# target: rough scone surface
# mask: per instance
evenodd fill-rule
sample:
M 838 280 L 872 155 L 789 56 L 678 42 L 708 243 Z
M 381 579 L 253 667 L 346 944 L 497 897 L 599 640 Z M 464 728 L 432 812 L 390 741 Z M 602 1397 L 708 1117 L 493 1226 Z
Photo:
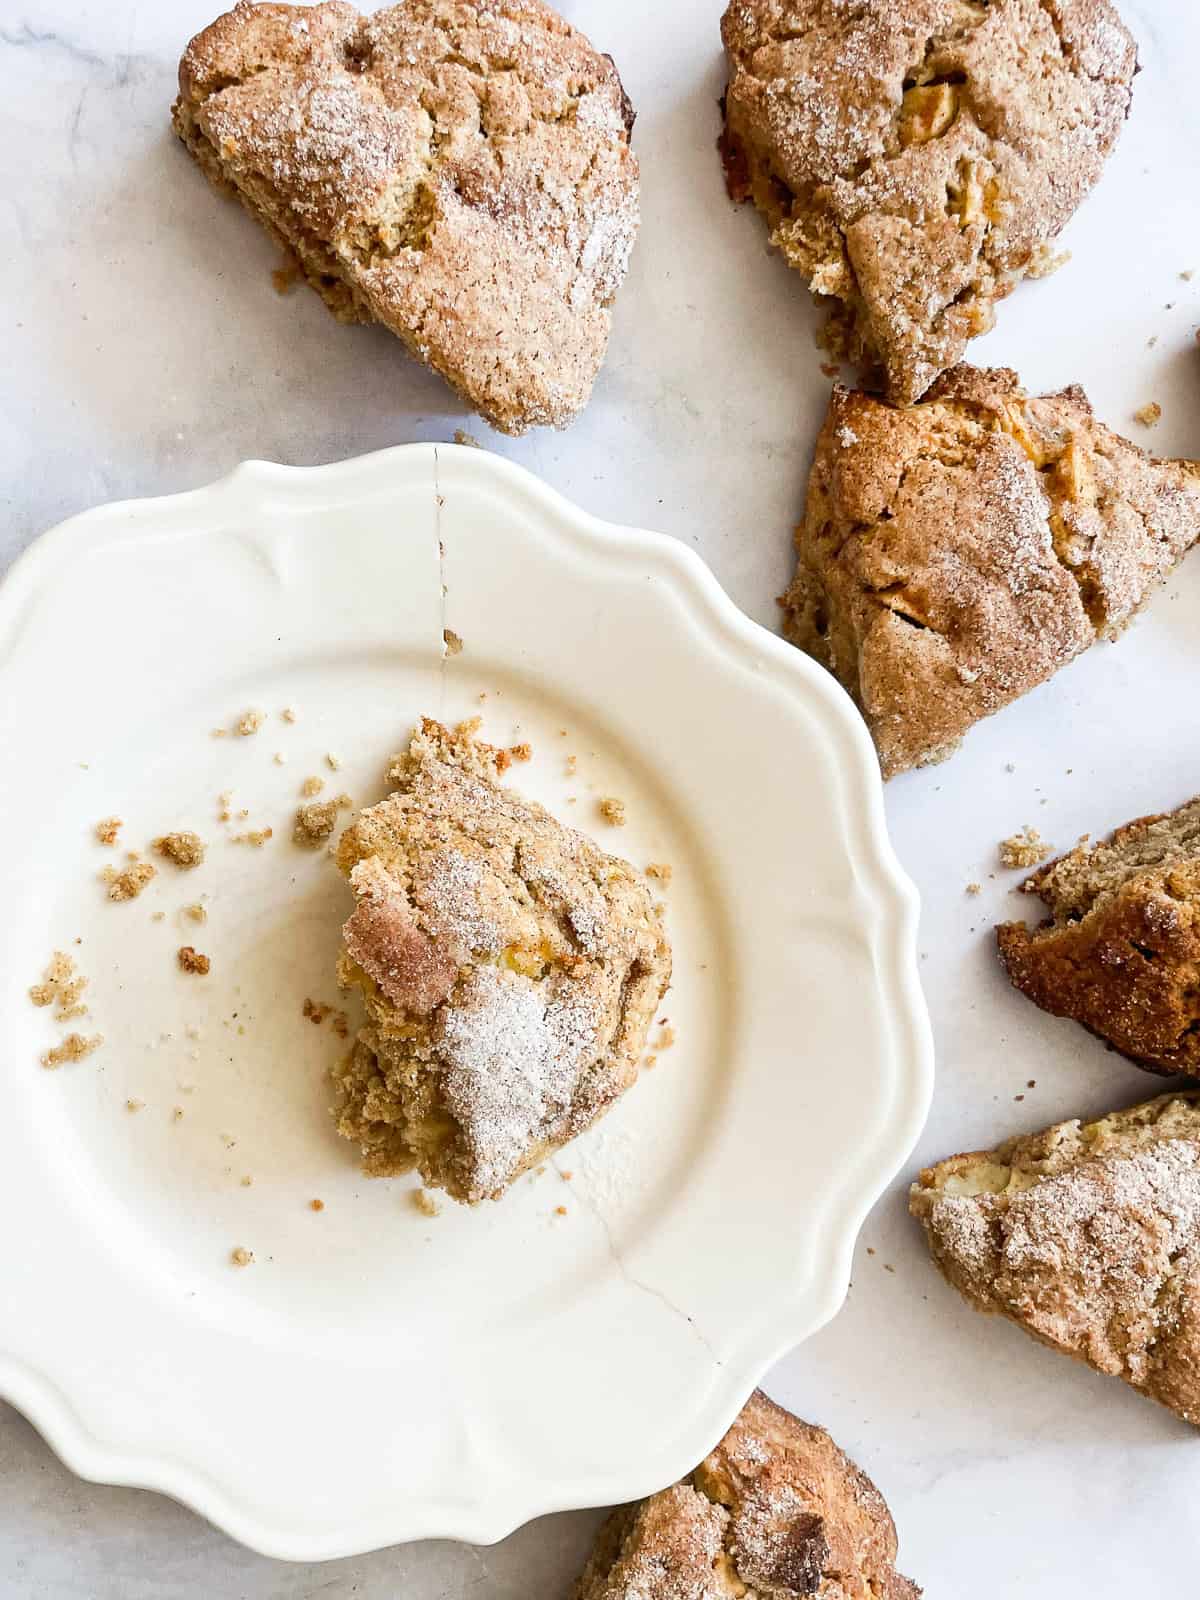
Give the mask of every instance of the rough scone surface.
M 1200 533 L 1200 470 L 1192 463 L 1157 461 L 1098 422 L 1078 387 L 1036 399 L 1025 394 L 1014 372 L 961 366 L 942 376 L 921 404 L 899 408 L 859 391 L 836 387 L 816 449 L 803 521 L 796 531 L 797 573 L 783 600 L 787 637 L 825 664 L 852 694 L 868 722 L 886 776 L 945 758 L 972 725 L 1041 683 L 1098 639 L 1114 639 Z
M 1047 271 L 1049 245 L 1096 182 L 1128 111 L 1137 49 L 1109 0 L 828 0 L 731 0 L 721 30 L 730 61 L 724 152 L 734 197 L 751 197 L 770 225 L 772 242 L 818 294 L 834 301 L 839 352 L 881 370 L 890 398 L 908 404 L 962 356 L 968 340 L 992 326 L 995 305 L 1022 277 Z
M 949 1281 L 979 1310 L 1003 1313 L 1039 1340 L 1161 1401 L 1190 1423 L 1200 1423 L 1200 1097 L 1193 1093 L 1167 1095 L 1088 1124 L 1073 1120 L 1008 1142 L 993 1151 L 954 1157 L 924 1171 L 911 1191 L 910 1210 L 924 1225 L 935 1260 Z
M 475 739 L 473 723 L 451 731 L 428 719 L 388 774 L 396 792 L 360 814 L 338 842 L 338 861 L 355 891 L 357 907 L 345 925 L 341 980 L 362 990 L 368 1019 L 350 1056 L 336 1070 L 339 1131 L 361 1146 L 366 1172 L 387 1177 L 417 1167 L 425 1183 L 468 1203 L 499 1196 L 520 1173 L 593 1124 L 636 1079 L 647 1032 L 671 974 L 670 949 L 645 884 L 634 869 L 496 782 L 504 754 Z
M 586 402 L 607 347 L 611 304 L 625 274 L 638 225 L 638 169 L 629 144 L 632 112 L 612 62 L 540 0 L 408 0 L 367 17 L 340 0 L 310 7 L 242 2 L 192 39 L 180 63 L 175 129 L 214 184 L 232 189 L 256 218 L 298 258 L 306 276 L 341 320 L 380 321 L 445 378 L 494 426 L 515 434 L 535 424 L 565 425 Z
M 572 1600 L 769 1600 L 919 1600 L 921 1590 L 895 1571 L 896 1533 L 887 1506 L 870 1480 L 854 1466 L 823 1429 L 801 1421 L 756 1390 L 720 1444 L 687 1479 L 643 1501 L 620 1509 L 602 1526 L 591 1558 L 574 1590 Z
M 1137 819 L 1096 845 L 1085 842 L 1029 877 L 1021 887 L 1044 901 L 1052 916 L 1034 930 L 1019 922 L 996 928 L 1001 959 L 1014 985 L 1047 1012 L 1076 1020 L 1139 1065 L 1168 1076 L 1179 1073 L 1200 1077 L 1200 798 L 1196 798 L 1168 814 Z

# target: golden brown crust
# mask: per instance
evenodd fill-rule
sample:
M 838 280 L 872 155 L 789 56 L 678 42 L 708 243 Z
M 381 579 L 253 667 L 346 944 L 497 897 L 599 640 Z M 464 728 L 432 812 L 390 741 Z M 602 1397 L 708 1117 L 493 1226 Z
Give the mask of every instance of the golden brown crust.
M 786 635 L 832 670 L 858 702 L 874 737 L 885 776 L 945 758 L 972 725 L 1027 692 L 1099 638 L 1114 638 L 1200 533 L 1200 474 L 1193 464 L 1155 460 L 1096 421 L 1078 387 L 1036 399 L 1025 394 L 1014 372 L 959 367 L 941 377 L 924 402 L 900 409 L 859 391 L 835 387 L 815 452 L 803 524 L 796 530 L 797 573 L 783 600 Z
M 909 404 L 962 356 L 967 340 L 991 327 L 995 305 L 1022 277 L 1047 271 L 1048 246 L 1098 179 L 1128 110 L 1137 49 L 1109 0 L 868 0 L 850 7 L 835 0 L 731 0 L 721 26 L 730 63 L 724 154 L 738 193 L 748 190 L 770 225 L 772 242 L 820 295 L 834 300 L 850 357 L 880 365 L 891 398 Z
M 425 1182 L 467 1202 L 499 1197 L 517 1176 L 595 1122 L 637 1078 L 647 1032 L 671 974 L 670 950 L 645 884 L 633 868 L 494 781 L 510 755 L 473 738 L 473 724 L 451 731 L 428 719 L 388 774 L 397 787 L 390 797 L 360 813 L 338 842 L 337 857 L 355 892 L 357 906 L 345 925 L 342 977 L 363 993 L 368 1021 L 351 1056 L 337 1068 L 339 1130 L 362 1147 L 367 1172 L 385 1177 L 417 1167 Z
M 1088 1124 L 1072 1121 L 1009 1141 L 993 1151 L 956 1156 L 923 1171 L 911 1191 L 910 1210 L 923 1224 L 935 1260 L 946 1277 L 977 1309 L 1006 1315 L 1039 1341 L 1124 1381 L 1176 1411 L 1186 1421 L 1200 1424 L 1200 1095 L 1195 1092 L 1161 1097 Z
M 515 433 L 537 424 L 565 425 L 586 402 L 607 345 L 611 303 L 623 278 L 638 225 L 638 166 L 629 146 L 631 110 L 613 63 L 540 0 L 404 0 L 367 18 L 340 0 L 309 7 L 241 2 L 193 39 L 181 60 L 175 128 L 214 184 L 234 191 L 256 218 L 298 258 L 307 278 L 341 320 L 382 322 L 497 427 Z
M 1165 815 L 1142 818 L 1123 826 L 1099 845 L 1084 843 L 1030 877 L 1022 888 L 1043 898 L 1053 916 L 1035 929 L 1013 922 L 996 927 L 1000 956 L 1013 985 L 1050 1014 L 1073 1019 L 1148 1071 L 1200 1076 L 1200 798 Z
M 804 1423 L 756 1390 L 720 1444 L 687 1479 L 635 1505 L 619 1509 L 603 1526 L 588 1564 L 573 1592 L 573 1600 L 737 1600 L 737 1596 L 772 1600 L 919 1600 L 920 1589 L 895 1571 L 896 1535 L 887 1506 L 870 1480 L 854 1466 L 823 1429 Z

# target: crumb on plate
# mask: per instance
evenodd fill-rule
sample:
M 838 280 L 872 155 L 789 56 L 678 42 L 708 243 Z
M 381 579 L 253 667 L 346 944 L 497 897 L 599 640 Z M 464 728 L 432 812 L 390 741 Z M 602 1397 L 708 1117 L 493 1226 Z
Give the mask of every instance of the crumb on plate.
M 1011 870 L 1031 867 L 1048 858 L 1052 852 L 1052 847 L 1044 841 L 1036 829 L 1027 824 L 1021 832 L 1003 840 L 999 846 L 1000 865 Z
M 441 1208 L 439 1201 L 430 1191 L 424 1188 L 420 1188 L 412 1192 L 412 1203 L 421 1213 L 429 1217 L 433 1217 L 439 1215 Z
M 649 862 L 645 869 L 646 875 L 651 878 L 659 880 L 664 884 L 670 884 L 673 874 L 673 868 L 669 863 L 659 862 Z
M 66 1063 L 79 1061 L 90 1055 L 103 1044 L 103 1036 L 97 1034 L 86 1038 L 75 1031 L 65 1037 L 59 1044 L 44 1052 L 40 1059 L 43 1066 L 49 1069 L 55 1069 Z
M 242 714 L 236 724 L 236 732 L 241 736 L 246 737 L 256 734 L 262 727 L 266 719 L 265 713 L 258 709 L 251 709 Z
M 613 826 L 624 826 L 627 819 L 625 802 L 617 797 L 607 796 L 601 798 L 598 803 L 598 809 L 601 816 L 606 822 Z
M 124 824 L 121 818 L 114 816 L 110 816 L 96 823 L 94 830 L 97 841 L 102 845 L 109 846 L 116 844 L 119 832 Z
M 1151 401 L 1137 409 L 1133 414 L 1134 420 L 1144 427 L 1151 428 L 1157 425 L 1162 416 L 1162 406 L 1157 402 Z
M 207 955 L 197 952 L 190 944 L 179 948 L 177 955 L 178 964 L 182 971 L 197 975 L 206 975 L 210 972 L 211 964 L 210 959 Z
M 252 1251 L 239 1245 L 231 1251 L 230 1258 L 232 1264 L 237 1267 L 245 1267 L 254 1262 L 254 1256 Z
M 191 869 L 201 864 L 205 860 L 206 844 L 194 831 L 185 830 L 168 833 L 152 840 L 151 847 L 156 853 L 182 869 Z
M 464 646 L 462 638 L 452 629 L 443 628 L 444 655 L 448 657 L 456 656 L 462 653 Z
M 330 837 L 336 825 L 339 810 L 351 807 L 352 801 L 348 795 L 342 794 L 328 801 L 314 801 L 300 807 L 296 811 L 292 836 L 294 844 L 306 848 L 316 848 Z
M 115 902 L 128 901 L 137 898 L 156 875 L 156 868 L 148 862 L 137 861 L 121 872 L 111 867 L 105 868 L 102 877 L 108 888 L 108 899 Z

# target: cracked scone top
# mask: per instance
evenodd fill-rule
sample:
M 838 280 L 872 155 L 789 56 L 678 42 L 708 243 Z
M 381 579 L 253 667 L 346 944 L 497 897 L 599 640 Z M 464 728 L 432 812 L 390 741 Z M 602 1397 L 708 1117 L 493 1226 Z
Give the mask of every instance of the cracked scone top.
M 1005 923 L 995 929 L 1002 961 L 1014 986 L 1052 1015 L 1072 1018 L 1148 1071 L 1200 1077 L 1200 798 L 1194 798 L 1170 813 L 1136 819 L 1098 843 L 1084 841 L 1028 878 L 1021 888 L 1041 898 L 1052 916 L 1032 931 L 1022 922 Z
M 1083 391 L 1076 387 L 1038 398 L 1026 395 L 1012 371 L 961 366 L 942 376 L 922 403 L 899 408 L 864 393 L 835 386 L 811 470 L 804 520 L 796 531 L 797 569 L 783 602 L 787 637 L 827 666 L 856 699 L 874 738 L 885 776 L 945 758 L 973 724 L 1040 684 L 1098 639 L 1114 639 L 1200 533 L 1200 466 L 1154 459 L 1095 420 Z
M 1192 1093 L 1165 1096 L 1087 1124 L 1072 1120 L 1007 1142 L 993 1151 L 954 1157 L 924 1171 L 911 1190 L 910 1208 L 925 1229 L 934 1258 L 946 1277 L 978 1310 L 1002 1313 L 1041 1341 L 1157 1399 L 1191 1423 L 1200 1423 L 1200 1099 Z
M 908 404 L 962 356 L 968 340 L 992 326 L 994 304 L 1023 277 L 1048 270 L 1048 247 L 1096 181 L 1128 111 L 1136 58 L 1135 44 L 1108 0 L 864 0 L 732 0 L 721 25 L 730 65 L 724 146 L 731 194 L 752 198 L 769 223 L 772 242 L 818 294 L 835 302 L 834 334 L 841 354 L 881 369 L 890 398 Z
M 565 425 L 587 401 L 607 344 L 613 299 L 624 277 L 639 222 L 637 162 L 628 144 L 633 115 L 612 62 L 540 0 L 407 0 L 368 17 L 339 0 L 310 7 L 242 2 L 192 39 L 181 61 L 174 126 L 211 181 L 236 193 L 252 214 L 298 258 L 308 280 L 342 321 L 380 321 L 449 382 L 494 426 L 514 434 L 538 424 Z
M 919 1600 L 920 1589 L 894 1570 L 897 1547 L 894 1524 L 880 1493 L 821 1428 L 802 1422 L 756 1390 L 720 1444 L 687 1479 L 641 1502 L 617 1510 L 601 1528 L 590 1560 L 573 1592 L 572 1600 L 805 1600 Z
M 396 791 L 358 816 L 339 841 L 338 860 L 356 895 L 357 907 L 345 925 L 341 977 L 363 993 L 368 1019 L 350 1056 L 336 1068 L 339 1132 L 360 1145 L 367 1173 L 386 1177 L 417 1167 L 424 1181 L 467 1203 L 500 1196 L 517 1175 L 593 1124 L 635 1080 L 646 1034 L 670 976 L 670 951 L 646 886 L 633 868 L 495 782 L 504 754 L 473 738 L 475 723 L 451 731 L 428 719 L 388 774 Z

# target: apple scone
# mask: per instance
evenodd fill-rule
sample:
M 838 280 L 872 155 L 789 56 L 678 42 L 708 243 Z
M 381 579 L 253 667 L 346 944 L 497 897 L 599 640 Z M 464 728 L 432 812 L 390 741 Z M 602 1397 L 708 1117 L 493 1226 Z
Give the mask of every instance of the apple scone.
M 910 1209 L 924 1227 L 935 1260 L 950 1283 L 977 1309 L 1004 1314 L 1043 1343 L 1128 1383 L 1193 1423 L 1200 1423 L 1200 1093 L 1171 1094 L 1088 1123 L 1072 1121 L 1008 1141 L 993 1151 L 956 1156 L 924 1170 L 911 1190 Z
M 359 814 L 340 839 L 336 856 L 358 902 L 344 926 L 340 978 L 363 994 L 367 1020 L 350 1055 L 335 1069 L 338 1129 L 361 1147 L 366 1172 L 385 1177 L 417 1169 L 424 1183 L 467 1203 L 499 1198 L 515 1178 L 594 1123 L 636 1081 L 647 1033 L 671 974 L 670 949 L 646 884 L 635 869 L 497 782 L 508 756 L 477 739 L 473 722 L 451 730 L 427 719 L 388 773 L 395 792 Z
M 797 572 L 783 599 L 786 636 L 829 668 L 855 699 L 871 730 L 885 777 L 946 758 L 971 726 L 1042 683 L 1098 639 L 1114 639 L 1200 534 L 1200 465 L 1156 459 L 1098 422 L 1079 387 L 1036 398 L 1025 393 L 1013 371 L 959 366 L 939 379 L 923 402 L 898 408 L 862 392 L 835 387 L 814 456 L 803 523 L 796 529 Z
M 613 62 L 541 0 L 405 0 L 365 17 L 343 0 L 309 6 L 242 1 L 191 40 L 181 60 L 173 126 L 213 184 L 231 192 L 287 250 L 339 321 L 379 322 L 399 337 L 412 355 L 438 372 L 495 427 L 514 434 L 536 425 L 566 425 L 586 402 L 607 348 L 613 300 L 624 278 L 639 224 L 638 166 L 629 144 L 634 115 Z
M 847 1458 L 824 1429 L 801 1421 L 756 1390 L 722 1441 L 688 1478 L 642 1501 L 619 1509 L 602 1525 L 591 1557 L 573 1592 L 572 1600 L 739 1600 L 920 1600 L 920 1588 L 896 1572 L 897 1539 L 890 1512 L 874 1484 Z
M 1064 856 L 1038 869 L 1021 887 L 1044 901 L 1051 917 L 1032 930 L 1020 921 L 1001 925 L 996 930 L 1001 958 L 1012 984 L 1050 1014 L 1073 1019 L 1140 1066 L 1165 1075 L 1180 1073 L 1200 1078 L 1200 797 L 1167 814 L 1139 818 L 1094 845 L 1085 840 Z
M 1052 242 L 1097 181 L 1129 110 L 1137 47 L 1109 0 L 819 0 L 730 0 L 721 27 L 730 67 L 722 145 L 731 195 L 752 200 L 769 225 L 771 242 L 832 309 L 829 347 L 881 376 L 890 399 L 910 404 L 963 355 L 968 340 L 992 327 L 995 304 L 1023 278 L 1053 269 Z

